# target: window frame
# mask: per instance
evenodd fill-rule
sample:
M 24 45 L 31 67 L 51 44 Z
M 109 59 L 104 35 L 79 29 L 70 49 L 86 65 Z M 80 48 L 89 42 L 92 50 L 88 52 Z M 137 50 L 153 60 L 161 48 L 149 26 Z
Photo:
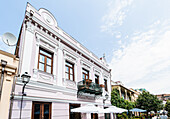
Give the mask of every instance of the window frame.
M 74 68 L 74 63 L 70 62 L 66 60 L 65 63 L 65 68 L 68 67 L 68 73 L 65 69 L 65 74 L 68 74 L 68 80 L 75 81 L 74 71 L 75 73 Z M 70 76 L 73 75 L 73 80 L 71 80 Z M 70 73 L 70 69 L 72 69 L 73 73 L 72 71 L 73 74 Z M 72 65 L 72 67 L 68 66 L 71 65 Z M 67 65 L 68 62 L 69 65 Z M 66 77 L 65 76 L 65 78 L 66 78 Z
M 40 47 L 39 49 L 38 60 L 38 68 L 40 71 L 39 66 L 39 65 L 41 62 L 44 66 L 44 70 L 40 70 L 45 72 L 48 73 L 50 72 L 47 72 L 47 66 L 50 66 L 51 67 L 51 71 L 50 74 L 53 74 L 53 53 L 52 53 L 48 51 L 43 48 Z M 40 56 L 44 56 L 44 63 L 40 61 Z M 47 63 L 47 59 L 48 57 L 51 61 L 51 65 L 48 65 Z M 50 57 L 42 53 L 39 52 L 42 51 L 50 55 L 52 56 Z

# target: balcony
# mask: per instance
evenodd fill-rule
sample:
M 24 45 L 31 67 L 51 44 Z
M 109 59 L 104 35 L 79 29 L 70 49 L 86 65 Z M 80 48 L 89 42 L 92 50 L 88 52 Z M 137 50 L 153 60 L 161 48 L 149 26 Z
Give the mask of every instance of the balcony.
M 102 87 L 101 87 L 97 84 L 93 82 L 91 81 L 93 80 L 88 79 L 78 82 L 78 86 L 77 84 L 78 88 L 78 94 L 80 92 L 94 94 L 96 96 L 102 95 Z

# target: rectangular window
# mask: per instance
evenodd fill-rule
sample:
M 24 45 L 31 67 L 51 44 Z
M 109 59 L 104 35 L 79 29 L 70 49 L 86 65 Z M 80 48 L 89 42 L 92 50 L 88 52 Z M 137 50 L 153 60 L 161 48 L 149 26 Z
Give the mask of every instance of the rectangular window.
M 32 111 L 32 119 L 51 119 L 51 103 L 39 102 L 33 102 Z
M 41 48 L 40 47 L 39 54 L 38 69 L 45 72 L 53 74 L 52 73 L 52 72 L 53 68 L 52 70 L 53 64 L 53 54 Z
M 83 69 L 82 74 L 83 81 L 84 80 L 89 79 L 89 71 L 83 68 L 82 71 Z
M 95 75 L 95 83 L 98 84 L 99 84 L 99 76 L 97 75 Z
M 65 78 L 70 80 L 74 81 L 74 64 L 71 63 L 67 61 L 65 63 Z
M 108 91 L 107 86 L 107 81 L 108 80 L 104 79 L 105 89 L 105 91 Z

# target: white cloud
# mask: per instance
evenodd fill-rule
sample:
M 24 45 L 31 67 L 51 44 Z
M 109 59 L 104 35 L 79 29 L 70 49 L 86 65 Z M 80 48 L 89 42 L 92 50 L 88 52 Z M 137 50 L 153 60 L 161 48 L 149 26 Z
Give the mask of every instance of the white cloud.
M 101 31 L 105 31 L 111 33 L 112 35 L 114 34 L 112 29 L 118 27 L 122 25 L 125 18 L 126 18 L 126 14 L 128 11 L 127 7 L 131 5 L 133 1 L 134 0 L 116 0 L 113 2 L 112 0 L 108 5 L 108 9 L 109 7 L 108 13 L 102 17 L 102 20 L 104 23 L 105 24 L 101 26 Z
M 116 35 L 115 33 L 116 36 L 114 36 L 118 39 L 121 38 L 121 33 L 119 31 Z
M 169 87 L 170 81 L 170 24 L 169 20 L 167 20 L 163 22 L 156 22 L 152 24 L 146 32 L 137 32 L 132 35 L 132 37 L 129 37 L 130 43 L 128 43 L 128 45 L 122 47 L 121 45 L 119 50 L 114 52 L 112 60 L 110 64 L 110 65 L 112 69 L 112 80 L 116 81 L 119 80 L 123 82 L 126 86 L 134 88 L 145 88 L 153 93 L 157 94 L 160 93 L 169 93 L 170 91 L 170 85 Z M 123 45 L 123 43 L 120 44 Z

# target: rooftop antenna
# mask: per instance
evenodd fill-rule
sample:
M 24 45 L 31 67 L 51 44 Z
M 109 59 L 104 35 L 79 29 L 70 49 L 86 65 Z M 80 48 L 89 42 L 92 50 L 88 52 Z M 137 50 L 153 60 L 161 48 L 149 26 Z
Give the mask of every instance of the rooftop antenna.
M 3 42 L 9 46 L 16 46 L 17 40 L 15 36 L 11 33 L 7 32 L 8 33 L 4 33 L 2 37 Z

